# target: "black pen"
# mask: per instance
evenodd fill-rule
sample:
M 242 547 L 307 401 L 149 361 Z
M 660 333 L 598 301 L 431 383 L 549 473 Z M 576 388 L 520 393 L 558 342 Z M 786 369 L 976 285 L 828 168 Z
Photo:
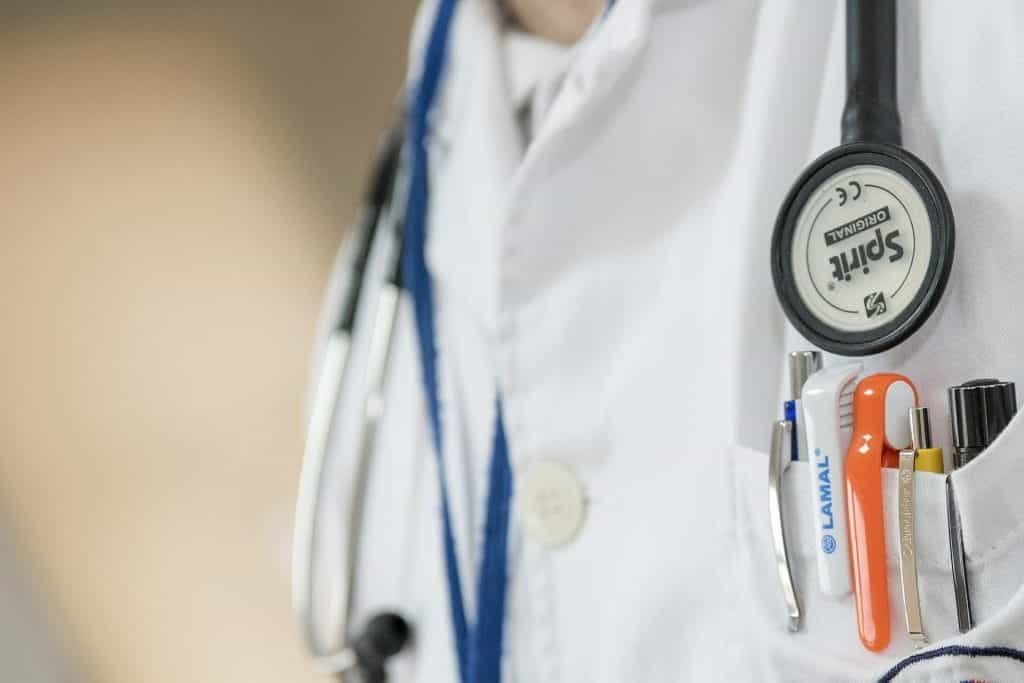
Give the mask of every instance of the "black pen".
M 948 393 L 953 436 L 953 469 L 959 469 L 981 454 L 995 439 L 1013 417 L 1017 409 L 1014 383 L 991 379 L 979 379 L 949 388 Z M 960 517 L 955 498 L 951 476 L 946 477 L 947 510 L 952 567 L 958 624 L 961 633 L 967 633 L 973 626 L 966 570 L 966 562 Z

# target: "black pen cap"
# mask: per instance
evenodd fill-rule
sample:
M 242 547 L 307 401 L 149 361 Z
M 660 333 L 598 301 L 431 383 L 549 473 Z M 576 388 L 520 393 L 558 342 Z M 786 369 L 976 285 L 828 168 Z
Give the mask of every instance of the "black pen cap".
M 981 449 L 986 447 L 993 441 L 1012 419 L 1017 409 L 1015 390 L 1015 384 L 994 379 L 979 379 L 949 388 L 948 393 L 953 434 L 954 447 L 958 449 Z

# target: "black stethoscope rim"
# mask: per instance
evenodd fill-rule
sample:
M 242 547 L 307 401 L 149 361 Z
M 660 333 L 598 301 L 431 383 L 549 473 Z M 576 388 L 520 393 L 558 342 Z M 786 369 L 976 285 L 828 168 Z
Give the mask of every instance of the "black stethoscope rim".
M 947 284 L 953 263 L 955 239 L 954 217 L 948 198 L 939 180 L 923 161 L 901 147 L 879 143 L 857 142 L 834 148 L 817 159 L 803 172 L 786 196 L 775 223 L 771 245 L 771 270 L 777 297 L 788 319 L 807 340 L 826 351 L 845 356 L 864 356 L 885 351 L 901 343 L 920 328 L 938 305 Z M 928 213 L 932 236 L 932 249 L 924 282 L 909 306 L 885 324 L 872 330 L 853 332 L 838 329 L 820 320 L 803 301 L 796 287 L 790 256 L 796 224 L 801 210 L 814 191 L 834 174 L 856 165 L 876 165 L 892 170 L 904 178 L 920 193 Z

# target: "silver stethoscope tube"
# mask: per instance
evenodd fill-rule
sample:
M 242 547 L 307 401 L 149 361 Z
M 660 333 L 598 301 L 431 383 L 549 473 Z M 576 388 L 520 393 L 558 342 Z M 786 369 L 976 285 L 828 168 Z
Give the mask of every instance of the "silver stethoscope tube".
M 316 390 L 306 438 L 296 509 L 292 564 L 292 601 L 309 655 L 314 658 L 318 667 L 330 671 L 340 671 L 351 667 L 355 662 L 354 652 L 345 646 L 344 634 L 339 648 L 333 650 L 323 649 L 317 636 L 313 610 L 314 598 L 314 575 L 316 532 L 327 449 L 336 407 L 346 372 L 351 342 L 350 334 L 344 331 L 334 330 L 328 339 L 320 378 Z M 347 605 L 342 605 L 340 631 L 343 635 L 347 628 Z
M 390 196 L 400 196 L 395 175 L 398 151 L 395 135 L 384 150 L 374 187 L 387 183 L 385 190 L 372 193 L 351 248 L 356 250 L 348 293 L 337 323 L 328 336 L 308 422 L 296 509 L 292 562 L 292 603 L 308 653 L 319 670 L 344 675 L 360 666 L 360 656 L 350 638 L 350 624 L 365 493 L 369 463 L 375 448 L 377 429 L 384 410 L 384 384 L 393 345 L 395 326 L 401 306 L 401 291 L 398 285 L 398 271 L 400 256 L 400 213 L 390 201 Z M 319 516 L 324 490 L 324 475 L 330 458 L 339 456 L 330 452 L 334 424 L 343 387 L 355 380 L 351 360 L 357 311 L 369 255 L 379 241 L 387 251 L 387 280 L 382 283 L 374 298 L 361 421 L 351 454 L 354 460 L 344 501 L 343 517 L 345 544 L 340 570 L 335 643 L 326 647 L 320 640 L 314 611 L 316 594 L 314 577 Z
M 338 624 L 338 644 L 331 650 L 323 648 L 317 636 L 313 611 L 314 582 L 313 578 L 317 522 L 330 437 L 342 386 L 346 378 L 351 341 L 349 333 L 333 331 L 327 343 L 322 377 L 316 390 L 307 438 L 297 506 L 293 566 L 293 606 L 299 618 L 307 648 L 319 668 L 328 672 L 343 672 L 357 665 L 355 653 L 348 642 L 351 601 L 355 588 L 354 578 L 359 549 L 368 465 L 375 447 L 377 430 L 384 406 L 384 381 L 393 346 L 395 325 L 400 307 L 400 289 L 390 282 L 383 285 L 377 296 L 367 371 L 368 389 L 364 400 L 363 421 L 354 453 L 357 458 L 345 501 L 346 545 L 340 580 L 342 588 Z

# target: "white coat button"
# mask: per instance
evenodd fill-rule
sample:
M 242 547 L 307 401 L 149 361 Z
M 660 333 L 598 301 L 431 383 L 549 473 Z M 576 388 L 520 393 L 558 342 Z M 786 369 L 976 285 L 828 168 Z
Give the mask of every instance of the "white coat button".
M 583 523 L 585 502 L 583 490 L 579 481 L 567 467 L 553 460 L 543 460 L 529 465 L 518 481 L 516 498 L 518 513 L 528 536 L 548 547 L 563 545 L 573 540 Z

